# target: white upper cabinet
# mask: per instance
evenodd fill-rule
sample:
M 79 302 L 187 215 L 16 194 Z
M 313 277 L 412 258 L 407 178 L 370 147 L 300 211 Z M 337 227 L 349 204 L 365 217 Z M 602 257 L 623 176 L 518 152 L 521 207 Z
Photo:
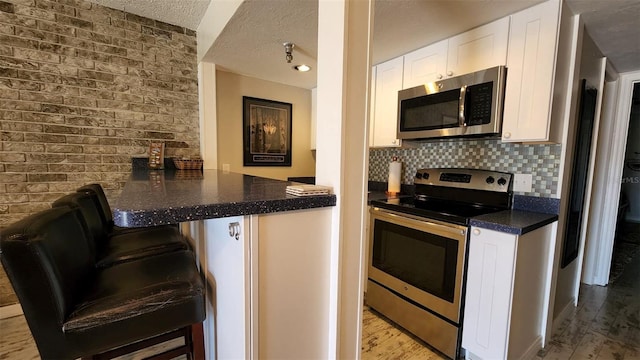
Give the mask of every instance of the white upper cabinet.
M 538 142 L 555 141 L 550 133 L 554 79 L 556 68 L 556 52 L 558 41 L 560 2 L 556 0 L 550 0 L 512 15 L 511 22 L 507 63 L 508 70 L 507 75 L 503 122 L 502 140 L 506 142 Z
M 396 138 L 397 130 L 397 113 L 398 91 L 402 89 L 403 81 L 403 57 L 399 57 L 377 65 L 375 68 L 376 73 L 375 78 L 375 93 L 374 110 L 371 116 L 371 121 L 370 146 L 375 147 L 387 147 L 400 146 L 400 140 Z
M 404 56 L 404 65 L 403 88 L 405 89 L 421 85 L 443 79 L 446 75 L 448 40 L 444 40 L 409 53 Z
M 490 23 L 449 38 L 448 43 L 447 70 L 446 75 L 450 77 L 464 74 L 500 65 L 506 65 L 509 30 L 509 17 L 505 17 Z

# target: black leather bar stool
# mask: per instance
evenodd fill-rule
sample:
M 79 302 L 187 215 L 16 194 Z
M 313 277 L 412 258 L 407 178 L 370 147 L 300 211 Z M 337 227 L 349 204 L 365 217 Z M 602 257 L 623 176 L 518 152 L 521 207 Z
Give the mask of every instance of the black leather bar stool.
M 55 201 L 51 206 L 60 207 L 64 206 L 75 207 L 79 209 L 91 235 L 89 244 L 90 248 L 95 255 L 95 259 L 97 267 L 107 267 L 115 264 L 148 256 L 152 256 L 168 252 L 190 249 L 187 238 L 180 234 L 178 228 L 167 226 L 142 228 L 138 231 L 123 231 L 111 232 L 103 216 L 98 196 L 93 191 L 86 191 L 68 194 Z
M 200 329 L 205 316 L 205 288 L 191 251 L 172 252 L 119 264 L 106 268 L 97 268 L 89 246 L 88 231 L 78 208 L 56 207 L 34 214 L 4 229 L 0 235 L 1 261 L 22 306 L 24 314 L 42 359 L 75 359 L 80 357 L 109 358 L 175 337 L 185 336 L 185 345 L 161 354 L 160 359 L 185 354 L 191 359 L 203 359 L 202 331 L 196 338 L 190 328 Z

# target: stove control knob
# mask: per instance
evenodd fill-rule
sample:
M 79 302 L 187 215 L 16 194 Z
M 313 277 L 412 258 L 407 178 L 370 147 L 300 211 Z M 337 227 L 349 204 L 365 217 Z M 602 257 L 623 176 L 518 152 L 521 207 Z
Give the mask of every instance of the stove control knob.
M 417 172 L 415 176 L 417 179 L 421 179 L 423 176 L 423 174 L 419 172 Z
M 423 179 L 428 180 L 429 178 L 429 173 L 425 173 L 427 172 L 423 173 Z
M 492 176 L 488 176 L 490 177 L 487 177 L 486 182 L 488 184 L 493 184 L 495 180 Z
M 506 179 L 502 178 L 499 178 L 497 182 L 499 184 L 497 185 L 503 186 L 507 183 Z

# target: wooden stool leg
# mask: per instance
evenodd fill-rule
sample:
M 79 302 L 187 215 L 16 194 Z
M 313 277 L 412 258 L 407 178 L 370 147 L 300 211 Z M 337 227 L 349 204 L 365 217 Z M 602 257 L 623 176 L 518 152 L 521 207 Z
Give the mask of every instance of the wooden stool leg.
M 204 360 L 205 358 L 204 336 L 203 329 L 203 323 L 193 324 L 191 330 L 191 339 L 193 352 L 193 360 Z

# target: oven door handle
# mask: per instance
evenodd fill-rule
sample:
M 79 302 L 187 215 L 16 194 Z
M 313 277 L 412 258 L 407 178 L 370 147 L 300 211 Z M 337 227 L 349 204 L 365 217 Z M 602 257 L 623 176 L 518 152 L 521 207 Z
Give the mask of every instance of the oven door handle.
M 412 214 L 401 213 L 375 207 L 371 207 L 372 222 L 377 218 L 401 225 L 407 226 L 418 230 L 432 233 L 446 237 L 462 239 L 466 237 L 468 227 L 464 226 L 452 224 L 440 223 L 430 219 L 411 215 Z

